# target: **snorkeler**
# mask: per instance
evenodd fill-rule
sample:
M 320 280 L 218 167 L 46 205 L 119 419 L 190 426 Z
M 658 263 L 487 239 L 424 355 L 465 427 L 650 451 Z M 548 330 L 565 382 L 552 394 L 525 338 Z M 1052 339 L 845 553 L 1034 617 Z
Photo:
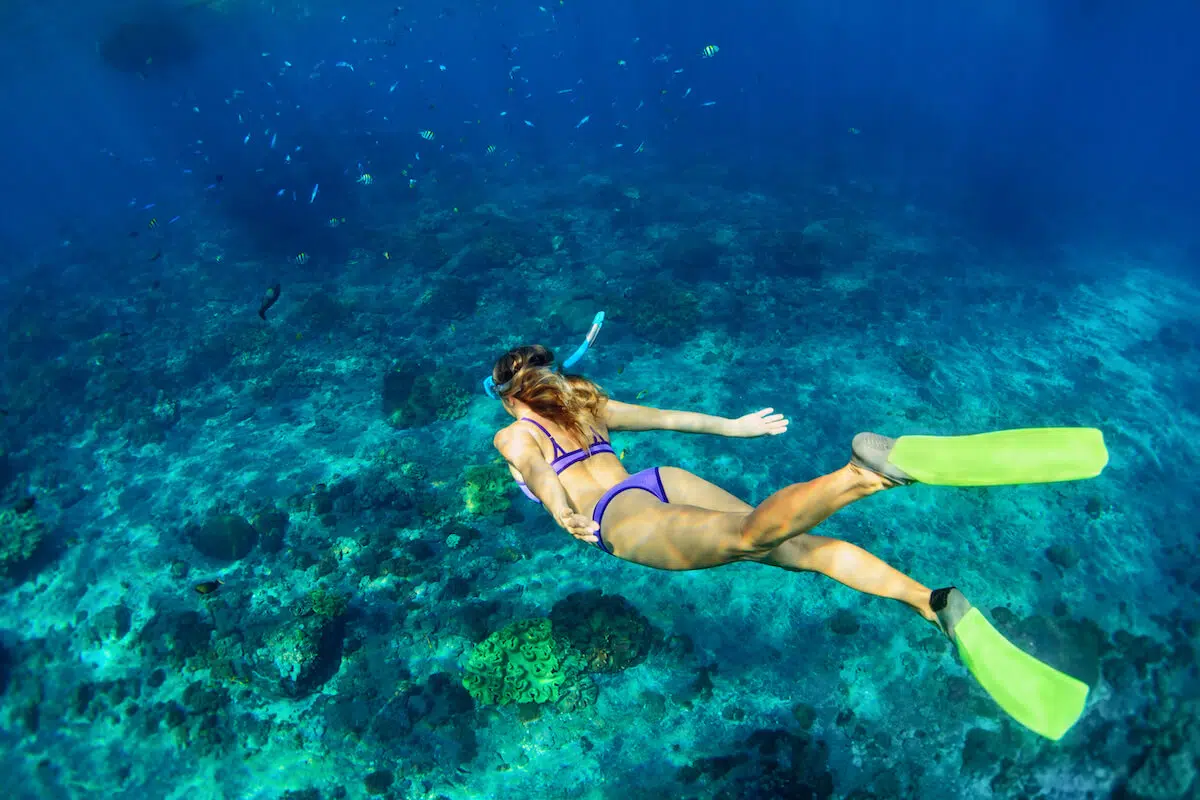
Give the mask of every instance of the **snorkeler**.
M 1072 480 L 1097 476 L 1108 460 L 1099 430 L 1060 428 L 1018 430 L 959 437 L 906 436 L 895 439 L 867 432 L 854 437 L 850 462 L 830 474 L 780 489 L 755 508 L 707 480 L 675 467 L 655 467 L 629 475 L 610 443 L 611 431 L 667 430 L 745 438 L 783 434 L 789 420 L 769 408 L 732 419 L 685 411 L 663 410 L 611 400 L 589 379 L 556 370 L 553 352 L 540 345 L 513 348 L 498 359 L 483 387 L 516 420 L 496 433 L 493 441 L 525 495 L 542 505 L 567 533 L 621 559 L 664 570 L 695 570 L 749 560 L 797 572 L 818 572 L 858 591 L 905 602 L 954 641 L 965 664 L 996 701 L 1019 722 L 1048 738 L 1059 739 L 1081 714 L 1088 686 L 1034 659 L 1005 640 L 955 587 L 931 590 L 853 543 L 813 534 L 812 530 L 836 511 L 877 492 L 916 482 L 963 486 Z M 583 344 L 562 365 L 563 370 L 580 361 L 603 325 L 603 313 L 598 314 Z

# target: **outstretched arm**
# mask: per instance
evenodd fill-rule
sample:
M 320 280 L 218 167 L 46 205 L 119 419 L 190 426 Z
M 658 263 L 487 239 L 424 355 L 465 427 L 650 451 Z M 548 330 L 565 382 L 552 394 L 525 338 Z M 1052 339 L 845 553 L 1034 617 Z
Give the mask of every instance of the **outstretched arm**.
M 741 438 L 781 434 L 787 430 L 788 419 L 768 408 L 733 419 L 721 417 L 696 412 L 658 409 L 610 400 L 605 403 L 604 411 L 606 424 L 610 430 L 642 431 L 647 430 L 668 430 L 691 433 L 702 433 Z

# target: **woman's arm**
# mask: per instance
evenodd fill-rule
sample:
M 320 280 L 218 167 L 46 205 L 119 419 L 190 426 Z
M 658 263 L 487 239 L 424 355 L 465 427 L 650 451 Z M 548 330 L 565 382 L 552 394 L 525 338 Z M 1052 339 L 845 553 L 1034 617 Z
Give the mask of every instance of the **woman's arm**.
M 547 510 L 557 519 L 564 509 L 570 509 L 569 498 L 556 473 L 547 463 L 532 435 L 528 431 L 506 428 L 496 434 L 492 443 L 514 468 L 518 470 L 529 489 L 540 499 Z
M 769 408 L 733 419 L 686 411 L 666 410 L 625 403 L 609 399 L 602 408 L 608 430 L 642 431 L 647 430 L 667 430 L 691 433 L 701 433 L 743 438 L 767 435 L 777 435 L 786 431 L 788 422 L 781 414 L 776 414 Z
M 537 443 L 530 432 L 505 428 L 494 436 L 493 444 L 511 465 L 519 471 L 527 486 L 542 503 L 558 525 L 581 541 L 596 542 L 598 526 L 594 521 L 578 513 L 571 504 L 569 497 L 558 476 L 545 460 Z

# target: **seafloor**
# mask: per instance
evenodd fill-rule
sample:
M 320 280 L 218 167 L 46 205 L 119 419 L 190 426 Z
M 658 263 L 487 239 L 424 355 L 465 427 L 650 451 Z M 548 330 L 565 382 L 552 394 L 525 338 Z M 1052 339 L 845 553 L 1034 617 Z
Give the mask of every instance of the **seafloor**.
M 1165 248 L 1059 243 L 1033 251 L 991 246 L 872 185 L 821 186 L 787 201 L 738 189 L 716 172 L 683 178 L 577 175 L 570 184 L 493 186 L 488 200 L 449 211 L 433 200 L 404 224 L 382 207 L 348 263 L 268 264 L 243 261 L 219 230 L 178 231 L 162 259 L 74 250 L 0 287 L 7 321 L 0 435 L 5 581 L 0 601 L 1 770 L 9 797 L 292 798 L 609 798 L 1186 797 L 1197 785 L 1197 510 L 1200 294 L 1179 269 L 1186 254 Z M 1057 744 L 1015 726 L 973 681 L 939 632 L 899 605 L 857 594 L 825 578 L 748 564 L 683 574 L 630 565 L 568 538 L 499 474 L 490 436 L 507 417 L 476 389 L 502 349 L 528 340 L 571 349 L 599 309 L 609 320 L 583 368 L 616 398 L 732 416 L 772 405 L 793 421 L 786 437 L 745 441 L 649 432 L 615 436 L 628 468 L 681 465 L 756 503 L 776 489 L 843 465 L 854 432 L 954 434 L 1030 426 L 1100 426 L 1112 457 L 1102 477 L 1077 483 L 974 489 L 916 486 L 879 495 L 836 515 L 820 532 L 853 540 L 932 586 L 958 584 L 1010 639 L 1093 686 L 1085 717 Z M 544 704 L 481 705 L 463 686 L 464 669 L 475 645 L 516 620 L 548 617 L 575 653 L 571 690 Z M 280 279 L 283 296 L 262 321 L 256 313 L 262 291 Z

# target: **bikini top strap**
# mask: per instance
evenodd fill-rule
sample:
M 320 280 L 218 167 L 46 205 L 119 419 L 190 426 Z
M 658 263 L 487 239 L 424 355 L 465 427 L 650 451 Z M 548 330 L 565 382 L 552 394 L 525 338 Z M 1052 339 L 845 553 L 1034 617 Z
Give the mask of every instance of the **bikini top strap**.
M 556 458 L 561 455 L 565 455 L 567 451 L 562 448 L 552 435 L 542 424 L 531 418 L 521 416 L 520 421 L 527 421 L 533 424 L 543 432 L 549 439 L 554 449 L 554 454 Z

